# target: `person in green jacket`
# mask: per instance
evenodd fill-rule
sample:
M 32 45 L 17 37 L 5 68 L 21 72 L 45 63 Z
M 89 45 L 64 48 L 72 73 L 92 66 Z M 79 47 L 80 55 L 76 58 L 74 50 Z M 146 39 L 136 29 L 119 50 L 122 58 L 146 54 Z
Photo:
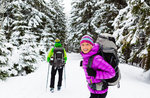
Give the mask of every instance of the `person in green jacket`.
M 62 48 L 64 53 L 63 55 L 64 57 L 64 63 L 61 64 L 61 68 L 60 66 L 58 67 L 57 61 L 55 64 L 53 61 L 53 65 L 51 64 L 52 65 L 51 72 L 50 88 L 50 91 L 53 92 L 54 92 L 55 77 L 57 71 L 58 71 L 59 77 L 58 81 L 57 90 L 60 90 L 62 85 L 62 80 L 63 72 L 63 68 L 66 63 L 67 59 L 66 51 L 65 50 L 62 46 L 59 39 L 58 38 L 55 40 L 55 44 L 53 48 L 51 48 L 48 54 L 47 58 L 47 62 L 51 62 L 50 61 L 53 56 L 53 60 L 54 58 L 55 52 L 54 54 L 55 48 Z

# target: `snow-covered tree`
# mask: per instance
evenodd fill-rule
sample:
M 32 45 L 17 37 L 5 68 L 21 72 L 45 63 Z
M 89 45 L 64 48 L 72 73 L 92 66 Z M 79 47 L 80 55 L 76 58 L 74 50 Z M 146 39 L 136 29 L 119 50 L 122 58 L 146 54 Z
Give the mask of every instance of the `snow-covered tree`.
M 78 52 L 79 50 L 79 41 L 83 35 L 89 34 L 89 35 L 93 34 L 94 37 L 95 32 L 91 24 L 92 19 L 94 12 L 94 3 L 96 3 L 92 0 L 73 0 L 72 5 L 71 16 L 69 21 L 71 22 L 70 24 L 69 37 L 69 41 L 68 39 L 69 44 L 69 48 L 73 50 L 69 50 L 71 51 Z
M 92 25 L 94 28 L 96 33 L 98 34 L 103 33 L 107 33 L 112 34 L 114 30 L 113 26 L 112 25 L 113 21 L 117 15 L 119 10 L 115 5 L 114 3 L 110 2 L 108 2 L 109 0 L 108 1 L 104 3 L 105 2 L 97 2 L 95 5 L 95 9 L 96 9 L 94 14 L 93 17 L 92 21 Z
M 31 13 L 33 9 L 24 2 L 20 0 L 19 1 L 15 1 L 11 2 L 11 3 L 8 7 L 9 13 L 6 15 L 8 15 L 4 22 L 4 28 L 6 32 L 8 41 L 10 43 L 18 49 L 16 50 L 19 54 L 17 55 L 22 56 L 17 58 L 18 60 L 18 62 L 15 61 L 17 60 L 10 59 L 11 64 L 10 62 L 11 69 L 9 70 L 13 70 L 13 69 L 17 70 L 17 72 L 10 74 L 13 76 L 19 75 L 23 73 L 24 70 L 27 74 L 31 72 L 34 71 L 32 67 L 35 60 L 33 60 L 32 59 L 36 59 L 31 57 L 34 57 L 31 55 L 36 55 L 37 53 L 31 49 L 32 45 L 34 45 L 33 48 L 36 46 L 36 36 L 33 34 L 37 34 L 34 32 L 30 32 L 33 30 L 29 30 L 33 27 L 37 27 L 36 26 L 40 20 L 38 21 L 34 21 L 34 24 L 31 23 L 33 23 L 32 17 L 34 17 L 33 13 Z M 28 62 L 27 58 L 31 59 L 33 61 L 32 62 Z M 25 44 L 30 44 L 28 47 L 24 46 Z M 16 54 L 12 54 L 12 57 L 15 57 Z M 30 36 L 28 36 L 28 40 L 26 36 L 27 34 L 29 35 L 30 33 Z M 38 20 L 36 17 L 34 20 Z M 24 68 L 26 68 L 27 66 L 28 70 Z M 5 29 L 8 27 L 8 30 Z M 25 47 L 19 47 L 22 46 L 23 46 Z M 30 53 L 28 51 L 29 49 Z M 32 71 L 28 71 L 31 70 L 33 70 Z M 31 40 L 32 38 L 32 42 Z
M 150 60 L 148 56 L 149 46 L 150 28 L 150 6 L 148 6 L 146 2 L 143 1 L 145 0 L 129 0 L 128 5 L 127 7 L 119 11 L 119 13 L 115 20 L 113 24 L 115 29 L 114 36 L 116 36 L 117 41 L 117 45 L 120 47 L 119 50 L 120 57 L 124 60 L 121 61 L 126 61 L 126 63 L 131 63 L 144 68 L 150 64 L 147 63 Z
M 0 79 L 4 80 L 5 78 L 9 76 L 9 72 L 8 71 L 9 67 L 8 63 L 8 59 L 11 53 L 10 51 L 12 50 L 9 48 L 7 42 L 6 44 L 6 39 L 3 31 L 0 31 Z
M 54 10 L 55 17 L 53 17 L 54 26 L 54 30 L 53 33 L 54 31 L 56 35 L 56 39 L 57 38 L 61 39 L 61 43 L 63 44 L 65 40 L 66 36 L 66 22 L 65 13 L 63 11 L 64 9 L 61 2 L 57 2 L 60 0 L 51 0 L 50 3 L 52 7 L 55 11 Z
M 145 1 L 150 7 L 150 1 L 149 0 L 145 0 Z
M 19 52 L 20 56 L 19 54 L 19 60 L 18 64 L 20 65 L 18 65 L 19 71 L 19 75 L 20 73 L 23 74 L 27 74 L 32 72 L 39 66 L 36 66 L 36 62 L 39 60 L 38 56 L 37 52 L 38 54 L 37 50 L 36 52 L 37 46 L 35 42 L 36 38 L 33 34 L 33 32 L 28 31 L 28 34 L 27 32 L 23 38 L 22 37 L 23 43 L 19 48 L 20 54 Z
M 56 0 L 52 0 L 48 3 L 43 0 L 7 0 L 7 4 L 8 4 L 4 17 L 3 26 L 3 28 L 1 28 L 5 34 L 7 40 L 3 42 L 9 43 L 10 51 L 11 49 L 9 57 L 4 57 L 7 59 L 8 65 L 9 66 L 7 71 L 9 76 L 25 75 L 34 71 L 37 67 L 36 65 L 37 61 L 45 60 L 45 56 L 48 51 L 52 46 L 54 42 L 54 40 L 58 37 L 64 42 L 66 30 L 65 25 L 66 27 L 65 16 L 63 12 L 63 9 Z
M 73 51 L 78 52 L 79 50 L 79 40 L 80 40 L 82 36 L 87 34 L 94 38 L 94 42 L 97 38 L 98 34 L 103 33 L 110 33 L 112 34 L 114 30 L 112 25 L 113 21 L 117 15 L 119 11 L 119 9 L 125 6 L 126 4 L 127 3 L 123 4 L 119 2 L 124 0 L 118 0 L 120 1 L 114 0 L 116 1 L 110 0 L 74 0 L 72 3 L 71 17 L 70 22 L 69 36 L 70 40 L 69 41 L 70 45 L 69 46 L 74 48 L 70 48 L 75 50 L 70 50 Z M 121 6 L 118 6 L 119 5 Z

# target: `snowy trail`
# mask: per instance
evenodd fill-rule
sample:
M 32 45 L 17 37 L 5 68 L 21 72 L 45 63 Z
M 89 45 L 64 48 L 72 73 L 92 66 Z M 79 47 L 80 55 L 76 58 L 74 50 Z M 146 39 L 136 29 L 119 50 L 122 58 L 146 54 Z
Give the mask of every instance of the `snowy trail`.
M 63 87 L 61 91 L 54 90 L 56 91 L 54 93 L 50 93 L 48 88 L 47 93 L 46 90 L 46 83 L 47 73 L 48 63 L 46 62 L 42 62 L 38 65 L 40 66 L 38 70 L 35 72 L 26 76 L 23 76 L 11 78 L 4 82 L 0 82 L 1 87 L 0 88 L 0 97 L 3 98 L 63 98 L 89 98 L 89 92 L 86 86 L 86 82 L 83 70 L 82 69 L 79 65 L 81 58 L 79 54 L 78 54 L 70 53 L 72 54 L 67 54 L 68 56 L 68 60 L 66 66 L 66 89 L 63 81 Z M 150 82 L 144 80 L 143 75 L 143 71 L 142 69 L 133 67 L 126 64 L 121 64 L 119 65 L 120 67 L 122 76 L 121 83 L 121 88 L 118 89 L 117 87 L 110 87 L 107 98 L 150 98 L 149 92 L 150 90 Z M 58 76 L 56 75 L 55 87 L 57 84 L 57 78 Z

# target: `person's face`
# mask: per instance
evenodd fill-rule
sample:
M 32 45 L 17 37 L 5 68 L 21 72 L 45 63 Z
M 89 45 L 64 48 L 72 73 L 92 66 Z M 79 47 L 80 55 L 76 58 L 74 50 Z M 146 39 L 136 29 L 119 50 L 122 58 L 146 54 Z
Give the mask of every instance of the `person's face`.
M 92 49 L 92 45 L 88 43 L 85 42 L 81 44 L 81 50 L 83 53 L 87 53 Z

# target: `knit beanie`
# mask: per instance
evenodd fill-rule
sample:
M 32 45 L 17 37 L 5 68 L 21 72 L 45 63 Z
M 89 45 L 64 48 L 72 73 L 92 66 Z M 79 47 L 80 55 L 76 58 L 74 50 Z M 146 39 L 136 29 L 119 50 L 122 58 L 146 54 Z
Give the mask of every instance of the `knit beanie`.
M 55 43 L 60 43 L 60 40 L 57 38 L 55 41 Z
M 86 35 L 85 35 L 81 38 L 80 45 L 85 42 L 91 44 L 93 47 L 94 43 L 93 40 L 90 36 Z

